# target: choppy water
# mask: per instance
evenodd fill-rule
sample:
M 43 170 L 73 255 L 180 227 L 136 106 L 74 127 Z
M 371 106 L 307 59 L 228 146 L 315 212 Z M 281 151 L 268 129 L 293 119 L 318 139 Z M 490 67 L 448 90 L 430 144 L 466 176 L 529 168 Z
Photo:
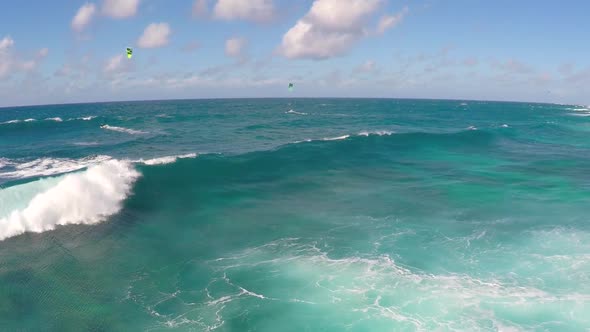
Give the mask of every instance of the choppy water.
M 186 331 L 582 331 L 590 330 L 590 116 L 590 110 L 583 106 L 455 101 L 331 99 L 270 99 L 107 103 L 0 109 L 0 312 L 1 330 Z

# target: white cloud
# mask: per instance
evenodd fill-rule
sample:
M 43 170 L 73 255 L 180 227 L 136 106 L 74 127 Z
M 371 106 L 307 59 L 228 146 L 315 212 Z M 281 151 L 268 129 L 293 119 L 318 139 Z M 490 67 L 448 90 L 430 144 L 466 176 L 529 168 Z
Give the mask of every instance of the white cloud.
M 48 55 L 49 49 L 47 48 L 41 48 L 43 49 L 39 50 L 38 55 L 40 57 L 46 57 Z
M 140 0 L 104 0 L 102 9 L 103 13 L 110 17 L 117 18 L 124 18 L 134 16 L 137 12 Z
M 394 15 L 386 15 L 381 18 L 379 22 L 378 27 L 377 29 L 378 33 L 384 33 L 385 31 L 394 27 L 401 23 L 403 19 L 408 12 L 409 10 L 407 6 L 405 6 L 400 12 Z
M 103 72 L 106 74 L 116 75 L 117 74 L 132 71 L 134 67 L 133 66 L 133 61 L 129 61 L 123 54 L 119 54 L 108 59 L 103 68 Z
M 107 62 L 104 68 L 104 71 L 108 73 L 115 72 L 123 68 L 123 61 L 124 59 L 122 55 L 118 55 L 110 58 Z
M 279 50 L 281 54 L 288 58 L 301 58 L 324 59 L 344 54 L 359 40 L 368 33 L 364 26 L 366 21 L 379 7 L 384 2 L 381 0 L 315 0 L 309 12 L 292 27 L 284 36 Z
M 272 0 L 218 0 L 213 10 L 215 18 L 228 20 L 239 19 L 255 21 L 267 21 L 273 18 L 275 14 L 275 8 Z
M 208 10 L 207 4 L 207 0 L 195 0 L 195 1 L 192 8 L 192 12 L 193 16 L 203 16 L 207 14 Z
M 24 59 L 20 56 L 17 56 L 13 50 L 15 42 L 10 36 L 6 36 L 0 40 L 0 78 L 8 77 L 20 71 L 30 71 L 36 68 L 42 60 L 48 53 L 48 49 L 45 48 L 38 51 L 36 58 L 29 60 Z
M 241 38 L 231 38 L 226 41 L 225 46 L 225 52 L 227 56 L 234 57 L 241 57 L 244 49 L 246 45 L 246 40 Z
M 155 48 L 164 46 L 168 44 L 168 40 L 171 30 L 167 23 L 152 23 L 146 27 L 142 35 L 138 41 L 138 46 L 144 48 Z
M 91 21 L 96 11 L 96 6 L 92 3 L 87 3 L 80 7 L 73 19 L 71 23 L 72 28 L 77 31 L 82 31 Z
M 4 52 L 6 51 L 14 45 L 14 40 L 9 36 L 5 36 L 0 42 L 0 52 Z

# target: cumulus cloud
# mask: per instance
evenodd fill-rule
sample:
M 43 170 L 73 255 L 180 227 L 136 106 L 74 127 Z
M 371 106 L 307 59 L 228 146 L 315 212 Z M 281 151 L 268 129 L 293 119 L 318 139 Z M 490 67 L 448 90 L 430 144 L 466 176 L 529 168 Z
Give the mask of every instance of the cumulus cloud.
M 133 67 L 134 62 L 127 59 L 123 54 L 119 54 L 108 59 L 105 63 L 103 67 L 103 73 L 109 75 L 108 77 L 112 77 L 112 75 L 116 75 L 122 73 L 128 72 L 134 70 L 134 65 Z
M 92 3 L 87 3 L 80 7 L 73 19 L 71 23 L 72 28 L 77 31 L 82 31 L 91 21 L 95 14 L 96 10 L 96 6 Z
M 238 19 L 254 21 L 267 21 L 272 19 L 275 14 L 275 8 L 272 0 L 218 0 L 213 10 L 214 17 L 219 19 L 230 20 Z
M 197 16 L 204 16 L 206 15 L 208 11 L 207 0 L 195 0 L 195 1 L 192 8 L 192 15 L 196 17 Z
M 225 52 L 227 56 L 232 57 L 241 57 L 243 56 L 243 52 L 246 45 L 246 40 L 242 38 L 231 38 L 227 40 L 226 39 L 225 48 Z
M 377 29 L 378 33 L 384 33 L 385 31 L 394 27 L 401 23 L 403 19 L 407 14 L 409 10 L 409 9 L 406 5 L 400 12 L 394 15 L 386 15 L 381 18 L 378 25 Z
M 1 41 L 0 39 L 0 52 L 5 52 L 9 50 L 14 44 L 14 40 L 9 36 L 5 36 Z
M 0 40 L 0 78 L 5 78 L 11 76 L 11 75 L 20 71 L 30 71 L 36 68 L 42 60 L 48 53 L 48 49 L 44 48 L 38 51 L 35 58 L 28 60 L 24 59 L 20 56 L 17 56 L 13 50 L 15 43 L 13 39 L 9 36 L 6 36 Z
M 283 37 L 279 52 L 287 58 L 301 58 L 324 59 L 344 54 L 359 40 L 368 33 L 364 27 L 366 20 L 377 11 L 383 0 L 315 0 L 309 12 L 294 25 Z
M 102 10 L 105 15 L 115 18 L 124 18 L 134 16 L 137 12 L 140 0 L 104 0 Z
M 109 73 L 117 72 L 118 71 L 124 68 L 124 58 L 122 55 L 118 55 L 110 58 L 106 63 L 104 67 L 104 72 Z
M 138 40 L 138 46 L 142 48 L 156 48 L 164 46 L 168 44 L 168 40 L 171 30 L 167 23 L 152 23 L 146 27 L 142 35 Z

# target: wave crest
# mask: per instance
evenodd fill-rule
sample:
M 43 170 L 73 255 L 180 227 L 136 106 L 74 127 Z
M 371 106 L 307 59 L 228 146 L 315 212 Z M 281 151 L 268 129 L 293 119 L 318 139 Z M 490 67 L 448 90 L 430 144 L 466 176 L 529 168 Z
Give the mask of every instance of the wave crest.
M 122 203 L 130 193 L 133 183 L 139 178 L 140 173 L 134 169 L 131 163 L 114 160 L 109 160 L 99 165 L 93 166 L 84 172 L 66 175 L 56 185 L 34 197 L 25 209 L 12 211 L 9 215 L 0 219 L 0 241 L 27 232 L 34 232 L 39 233 L 55 229 L 58 225 L 77 224 L 93 224 L 98 223 L 119 212 L 122 207 Z

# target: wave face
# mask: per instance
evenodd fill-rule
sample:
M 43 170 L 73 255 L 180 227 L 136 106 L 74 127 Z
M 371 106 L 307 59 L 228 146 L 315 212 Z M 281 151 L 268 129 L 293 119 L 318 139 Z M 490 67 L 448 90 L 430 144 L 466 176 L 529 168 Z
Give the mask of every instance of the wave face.
M 579 106 L 465 101 L 327 100 L 214 100 L 93 104 L 4 109 L 0 114 L 0 123 L 18 119 L 22 121 L 0 126 L 0 316 L 15 317 L 1 322 L 6 330 L 44 330 L 137 331 L 157 330 L 235 331 L 319 330 L 350 331 L 583 331 L 590 328 L 590 228 L 587 221 L 590 183 L 590 125 Z M 104 129 L 105 125 L 145 132 L 141 135 Z M 291 108 L 307 115 L 284 113 Z M 59 116 L 63 121 L 44 121 Z

